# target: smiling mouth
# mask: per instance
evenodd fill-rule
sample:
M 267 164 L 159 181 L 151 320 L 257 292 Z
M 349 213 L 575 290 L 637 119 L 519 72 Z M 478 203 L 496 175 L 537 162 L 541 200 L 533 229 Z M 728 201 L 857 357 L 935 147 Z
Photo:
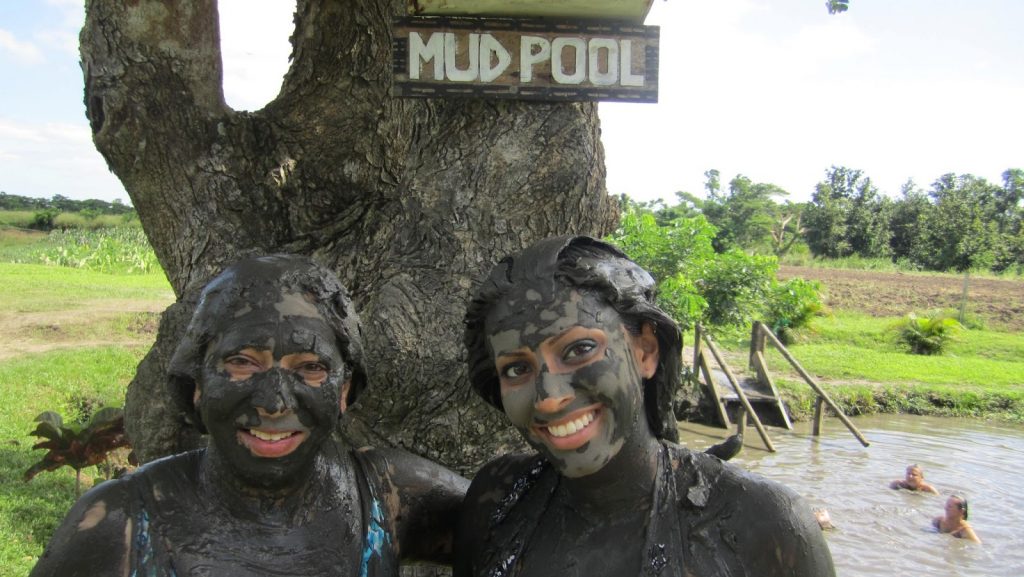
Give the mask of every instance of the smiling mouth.
M 255 456 L 265 458 L 278 458 L 283 457 L 295 451 L 308 435 L 305 431 L 274 431 L 258 429 L 240 429 L 237 434 L 240 443 L 248 449 Z
M 596 416 L 596 411 L 589 411 L 582 416 L 576 419 L 563 424 L 547 427 L 548 433 L 557 438 L 563 438 L 576 433 L 582 430 L 594 420 Z
M 533 426 L 534 431 L 551 447 L 560 450 L 574 450 L 588 443 L 597 433 L 600 420 L 603 413 L 603 405 L 597 404 L 574 412 L 558 421 L 544 425 L 537 424 Z

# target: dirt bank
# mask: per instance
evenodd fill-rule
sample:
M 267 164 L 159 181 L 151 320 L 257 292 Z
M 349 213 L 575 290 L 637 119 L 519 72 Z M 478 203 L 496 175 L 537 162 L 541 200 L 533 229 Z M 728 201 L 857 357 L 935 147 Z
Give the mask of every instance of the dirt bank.
M 875 316 L 899 316 L 912 312 L 922 312 L 938 308 L 960 308 L 964 281 L 963 276 L 918 274 L 789 266 L 780 266 L 778 277 L 784 279 L 795 277 L 821 281 L 825 289 L 826 302 L 830 308 L 862 311 Z M 991 330 L 1024 331 L 1024 281 L 970 277 L 968 289 L 968 311 L 984 319 Z

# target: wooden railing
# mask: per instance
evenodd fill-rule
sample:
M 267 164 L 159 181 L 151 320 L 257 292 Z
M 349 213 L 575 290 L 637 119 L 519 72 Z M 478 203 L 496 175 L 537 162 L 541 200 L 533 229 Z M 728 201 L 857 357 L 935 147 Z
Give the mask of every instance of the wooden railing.
M 771 330 L 761 322 L 754 322 L 751 332 L 750 366 L 755 372 L 758 381 L 769 388 L 787 428 L 791 428 L 788 416 L 768 368 L 765 353 L 766 344 L 770 342 L 814 391 L 817 395 L 812 432 L 815 436 L 820 436 L 825 406 L 828 406 L 866 448 L 869 442 L 815 380 L 796 360 Z M 753 408 L 748 397 L 709 334 L 701 325 L 695 326 L 694 373 L 698 378 L 702 375 L 706 384 L 718 417 L 727 429 L 732 424 L 716 386 L 712 370 L 704 349 L 709 350 L 725 375 L 741 406 L 737 413 L 736 424 L 738 433 L 744 433 L 748 418 L 752 421 L 767 449 L 774 452 L 775 448 L 758 415 Z

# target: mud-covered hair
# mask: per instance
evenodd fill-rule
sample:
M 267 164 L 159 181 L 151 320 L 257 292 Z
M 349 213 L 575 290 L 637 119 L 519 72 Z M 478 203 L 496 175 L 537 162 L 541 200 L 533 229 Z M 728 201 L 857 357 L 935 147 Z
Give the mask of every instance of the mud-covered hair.
M 367 384 L 360 321 L 346 290 L 334 273 L 304 256 L 284 254 L 275 254 L 240 261 L 228 267 L 205 286 L 186 330 L 170 361 L 168 373 L 178 404 L 187 417 L 202 432 L 206 432 L 193 406 L 193 395 L 202 373 L 208 345 L 231 325 L 240 312 L 252 307 L 260 295 L 302 294 L 311 302 L 334 333 L 336 345 L 345 364 L 346 376 L 351 382 L 346 401 L 351 406 Z M 261 302 L 256 306 L 272 306 L 272 303 Z
M 555 283 L 594 295 L 618 312 L 626 329 L 637 334 L 644 324 L 652 324 L 659 344 L 659 359 L 655 374 L 644 382 L 643 394 L 648 423 L 657 438 L 678 441 L 678 435 L 672 402 L 680 381 L 682 341 L 678 325 L 655 304 L 655 282 L 651 275 L 613 245 L 585 236 L 565 236 L 541 240 L 519 253 L 501 260 L 476 290 L 469 304 L 465 319 L 464 343 L 468 351 L 469 378 L 471 385 L 484 400 L 498 409 L 502 409 L 499 378 L 488 342 L 485 324 L 490 311 L 505 295 L 525 284 L 550 283 L 553 292 Z

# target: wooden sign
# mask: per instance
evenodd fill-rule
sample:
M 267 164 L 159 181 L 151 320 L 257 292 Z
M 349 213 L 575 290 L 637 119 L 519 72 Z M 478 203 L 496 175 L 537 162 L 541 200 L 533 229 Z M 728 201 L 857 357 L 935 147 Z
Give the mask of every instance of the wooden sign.
M 421 17 L 397 17 L 393 24 L 393 95 L 403 97 L 456 97 L 561 100 L 657 102 L 659 28 L 618 22 L 557 21 L 534 19 L 454 17 Z

